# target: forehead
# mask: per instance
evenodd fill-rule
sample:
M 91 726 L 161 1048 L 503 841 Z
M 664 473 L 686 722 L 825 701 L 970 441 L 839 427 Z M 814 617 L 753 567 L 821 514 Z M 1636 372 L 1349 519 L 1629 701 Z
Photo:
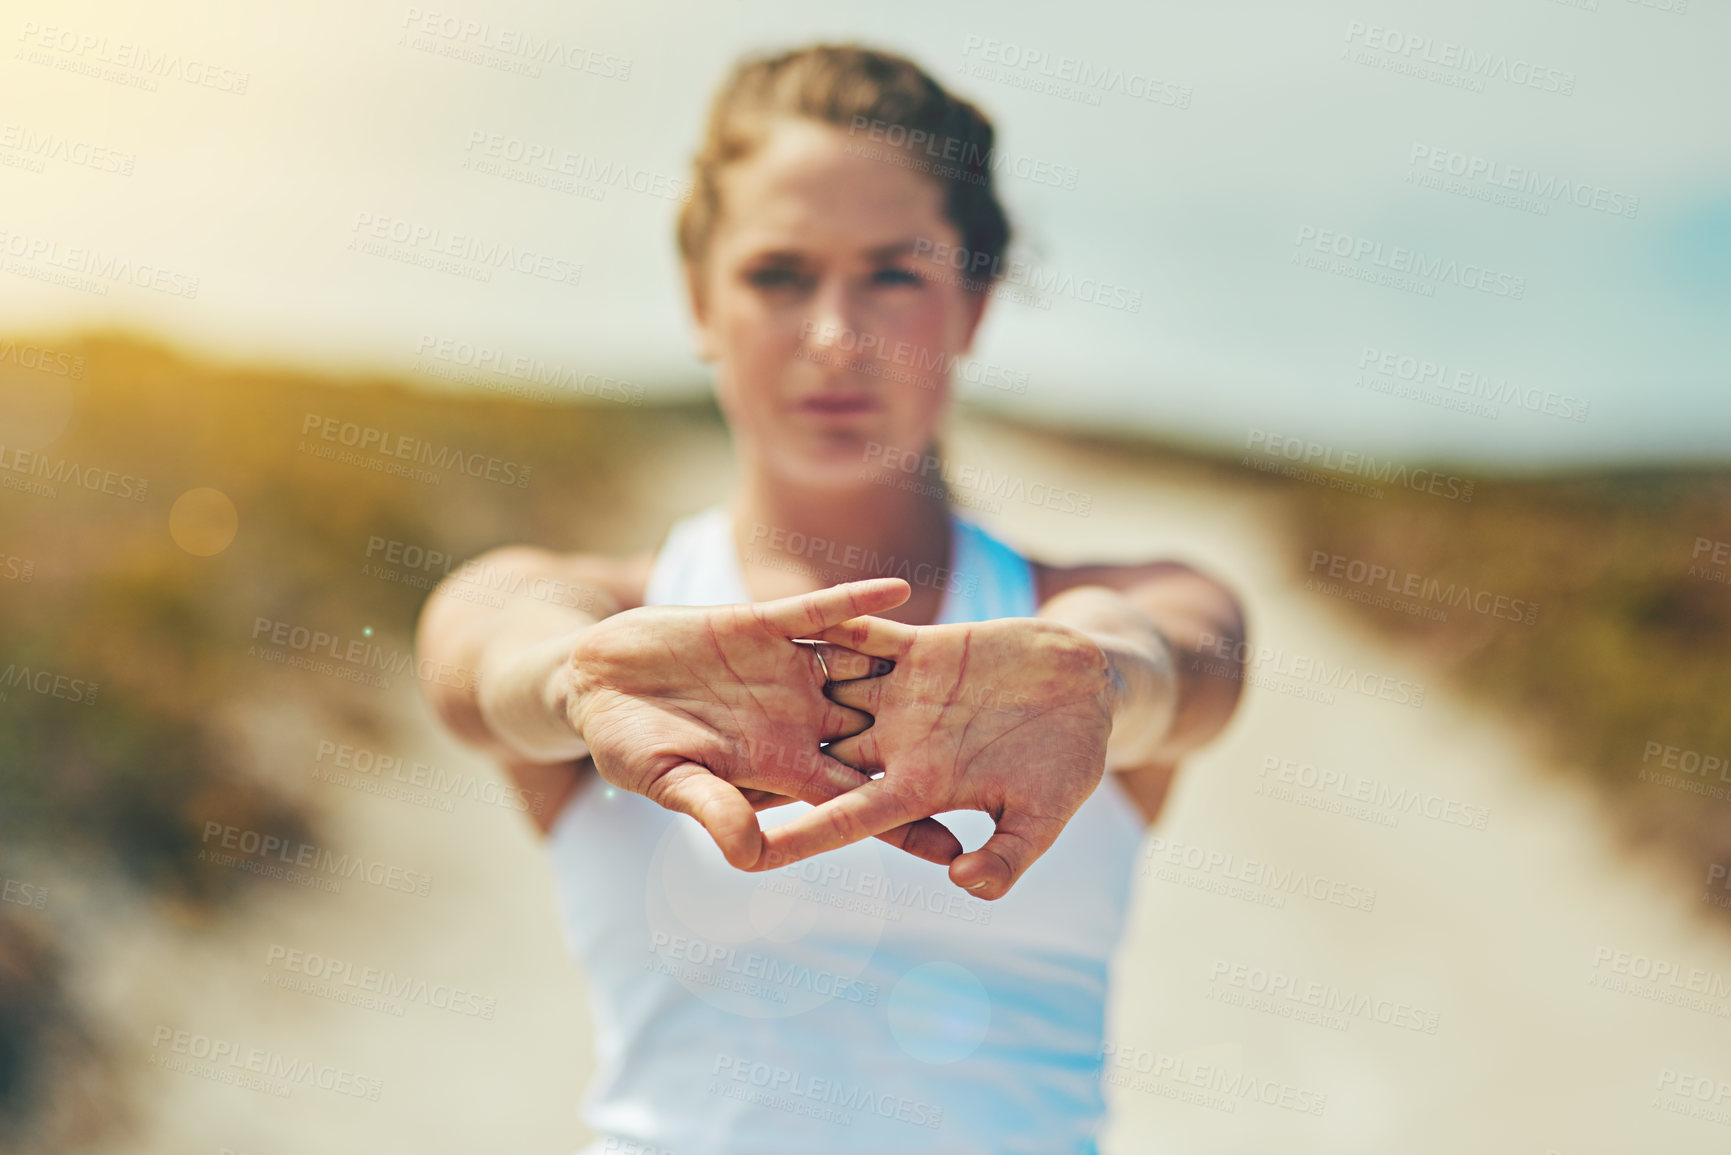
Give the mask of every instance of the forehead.
M 849 135 L 844 129 L 808 119 L 781 118 L 773 122 L 758 148 L 720 173 L 722 209 L 716 240 L 730 248 L 773 248 L 845 250 L 871 249 L 917 237 L 947 237 L 953 230 L 943 212 L 943 189 L 937 180 L 904 166 L 908 154 Z

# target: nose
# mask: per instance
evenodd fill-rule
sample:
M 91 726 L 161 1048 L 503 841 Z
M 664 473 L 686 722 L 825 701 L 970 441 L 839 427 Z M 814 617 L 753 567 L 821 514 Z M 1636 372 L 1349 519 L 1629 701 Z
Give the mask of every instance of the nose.
M 824 278 L 811 298 L 811 309 L 806 322 L 807 341 L 814 350 L 824 352 L 849 352 L 859 347 L 858 316 L 849 288 L 844 278 L 832 276 Z

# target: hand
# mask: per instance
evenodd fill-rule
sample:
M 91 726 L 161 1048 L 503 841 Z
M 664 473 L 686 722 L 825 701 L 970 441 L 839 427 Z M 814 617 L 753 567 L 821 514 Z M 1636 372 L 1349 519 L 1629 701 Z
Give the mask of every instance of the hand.
M 900 579 L 874 579 L 764 603 L 705 608 L 660 606 L 636 608 L 606 618 L 583 630 L 563 674 L 566 715 L 587 744 L 602 779 L 699 820 L 734 867 L 757 867 L 765 845 L 755 809 L 795 799 L 818 804 L 867 781 L 867 776 L 821 751 L 819 743 L 858 734 L 870 725 L 871 717 L 825 698 L 823 669 L 810 646 L 793 642 L 860 614 L 892 608 L 906 600 L 910 588 Z M 878 833 L 886 841 L 930 861 L 946 865 L 962 852 L 960 844 L 940 822 L 885 825 Z M 885 663 L 830 644 L 824 654 L 832 679 L 866 678 Z
M 1053 841 L 1103 777 L 1115 690 L 1111 664 L 1101 646 L 1080 630 L 1044 619 L 1016 618 L 965 624 L 916 627 L 866 616 L 812 635 L 896 663 L 889 675 L 830 687 L 832 700 L 874 716 L 872 727 L 829 746 L 828 754 L 860 770 L 883 770 L 884 774 L 767 833 L 766 861 L 776 865 L 821 853 L 946 810 L 977 809 L 993 815 L 997 830 L 980 849 L 957 857 L 949 864 L 951 881 L 985 899 L 1001 898 Z

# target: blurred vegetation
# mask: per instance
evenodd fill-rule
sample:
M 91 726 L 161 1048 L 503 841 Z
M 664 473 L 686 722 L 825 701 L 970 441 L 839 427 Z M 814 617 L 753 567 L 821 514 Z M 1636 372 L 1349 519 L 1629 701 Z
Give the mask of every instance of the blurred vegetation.
M 1477 469 L 1438 469 L 1476 481 L 1469 501 L 1453 500 L 1398 485 L 1384 486 L 1380 499 L 1247 468 L 1237 461 L 1103 437 L 1091 442 L 1100 452 L 1187 473 L 1199 481 L 1260 487 L 1279 503 L 1292 581 L 1301 586 L 1310 579 L 1398 599 L 1384 587 L 1327 578 L 1327 561 L 1311 569 L 1315 551 L 1389 568 L 1399 589 L 1406 575 L 1538 606 L 1533 625 L 1454 605 L 1440 621 L 1389 605 L 1331 595 L 1329 601 L 1394 641 L 1417 649 L 1465 696 L 1492 711 L 1536 745 L 1554 771 L 1587 776 L 1631 846 L 1654 852 L 1688 879 L 1704 882 L 1709 864 L 1731 861 L 1731 770 L 1684 774 L 1647 755 L 1650 742 L 1731 760 L 1731 591 L 1725 566 L 1711 564 L 1711 543 L 1731 543 L 1731 466 L 1632 468 L 1526 477 L 1492 477 Z M 1641 779 L 1643 768 L 1721 789 L 1717 798 Z M 1441 606 L 1435 598 L 1407 597 L 1407 603 Z
M 60 880 L 95 879 L 184 923 L 216 917 L 249 889 L 274 883 L 198 861 L 204 822 L 217 821 L 294 840 L 318 841 L 319 817 L 259 765 L 237 733 L 236 704 L 266 696 L 350 733 L 377 728 L 380 698 L 348 682 L 249 658 L 254 620 L 265 617 L 409 652 L 424 588 L 362 573 L 372 538 L 393 539 L 463 559 L 501 543 L 530 540 L 558 549 L 617 536 L 621 460 L 650 453 L 671 422 L 717 420 L 705 408 L 650 412 L 616 404 L 568 405 L 412 388 L 399 381 L 341 380 L 185 359 L 152 342 L 113 335 L 43 342 L 85 360 L 82 381 L 0 364 L 0 478 L 24 479 L 13 453 L 34 448 L 57 471 L 63 462 L 149 481 L 143 501 L 58 482 L 53 496 L 0 488 L 0 669 L 66 676 L 59 695 L 0 685 L 0 878 L 49 889 L 45 908 L 0 903 L 0 1145 L 29 1133 L 31 1149 L 68 1150 L 103 1116 L 116 1087 L 90 1077 L 101 1069 L 98 1024 L 86 1022 L 61 982 L 64 962 L 81 948 Z M 440 469 L 437 484 L 319 459 L 302 450 L 302 425 L 309 412 L 533 467 L 525 488 Z M 168 522 L 176 497 L 201 486 L 220 490 L 239 511 L 235 540 L 215 556 L 193 556 L 174 542 Z M 43 431 L 42 413 L 71 415 L 50 443 L 20 442 Z M 76 701 L 75 682 L 95 685 L 94 702 Z

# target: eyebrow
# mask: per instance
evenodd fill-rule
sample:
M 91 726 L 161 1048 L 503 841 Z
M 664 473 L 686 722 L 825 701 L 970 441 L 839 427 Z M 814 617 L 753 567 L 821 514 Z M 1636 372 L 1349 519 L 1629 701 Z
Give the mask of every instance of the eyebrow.
M 867 259 L 878 261 L 887 260 L 917 253 L 919 248 L 919 238 L 909 238 L 866 250 Z M 754 262 L 777 264 L 802 264 L 806 259 L 805 255 L 796 250 L 776 250 L 772 249 L 757 253 L 750 259 Z
M 913 254 L 918 248 L 918 238 L 910 238 L 905 240 L 877 247 L 868 251 L 868 256 L 874 259 L 881 260 Z

